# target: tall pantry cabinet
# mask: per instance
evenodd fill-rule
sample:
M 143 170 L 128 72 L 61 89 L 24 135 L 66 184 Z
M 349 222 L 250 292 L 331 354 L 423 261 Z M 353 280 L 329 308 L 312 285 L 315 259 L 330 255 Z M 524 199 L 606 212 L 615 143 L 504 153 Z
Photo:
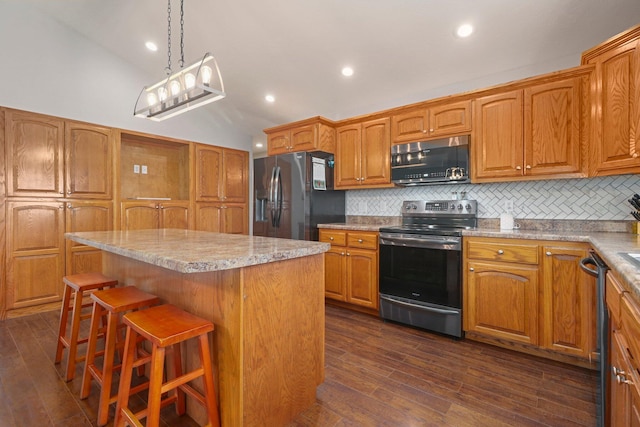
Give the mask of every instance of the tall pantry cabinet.
M 113 227 L 112 182 L 114 134 L 111 129 L 28 112 L 6 109 L 1 112 L 4 119 L 6 196 L 5 204 L 6 220 L 6 276 L 2 311 L 59 302 L 62 292 L 62 275 L 101 269 L 100 252 L 88 247 L 64 241 L 64 233 L 72 231 L 107 230 Z

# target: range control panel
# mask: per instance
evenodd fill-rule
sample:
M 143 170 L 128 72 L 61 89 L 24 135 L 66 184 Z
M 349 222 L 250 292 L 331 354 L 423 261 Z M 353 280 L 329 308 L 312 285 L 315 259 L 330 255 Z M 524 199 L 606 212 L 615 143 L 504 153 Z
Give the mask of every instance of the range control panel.
M 477 200 L 432 200 L 430 201 L 403 201 L 402 210 L 403 215 L 407 214 L 414 215 L 421 215 L 442 216 L 454 214 L 464 214 L 477 215 Z

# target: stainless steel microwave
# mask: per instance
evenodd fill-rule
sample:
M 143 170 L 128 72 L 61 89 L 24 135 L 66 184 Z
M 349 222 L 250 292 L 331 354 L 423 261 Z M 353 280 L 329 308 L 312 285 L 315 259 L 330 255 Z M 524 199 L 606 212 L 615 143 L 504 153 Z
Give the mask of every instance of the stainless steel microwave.
M 402 186 L 410 186 L 449 183 L 466 183 L 470 182 L 469 167 L 469 135 L 465 135 L 443 139 L 394 145 L 391 149 L 391 179 L 393 183 Z

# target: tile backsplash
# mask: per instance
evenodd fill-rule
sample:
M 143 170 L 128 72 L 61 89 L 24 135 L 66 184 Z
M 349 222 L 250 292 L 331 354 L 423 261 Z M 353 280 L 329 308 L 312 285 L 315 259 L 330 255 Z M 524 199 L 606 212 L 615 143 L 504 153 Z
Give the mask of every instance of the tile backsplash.
M 407 200 L 419 200 L 423 199 L 448 200 L 452 198 L 452 192 L 460 193 L 466 190 L 468 199 L 478 200 L 478 218 L 497 218 L 504 210 L 506 201 L 513 201 L 513 213 L 516 218 L 539 219 L 610 220 L 634 220 L 630 214 L 632 208 L 627 201 L 634 193 L 640 194 L 640 175 L 620 175 L 618 176 L 581 179 L 568 179 L 501 183 L 440 185 L 385 189 L 358 190 L 348 191 L 346 195 L 346 215 L 379 216 L 400 216 L 402 201 Z

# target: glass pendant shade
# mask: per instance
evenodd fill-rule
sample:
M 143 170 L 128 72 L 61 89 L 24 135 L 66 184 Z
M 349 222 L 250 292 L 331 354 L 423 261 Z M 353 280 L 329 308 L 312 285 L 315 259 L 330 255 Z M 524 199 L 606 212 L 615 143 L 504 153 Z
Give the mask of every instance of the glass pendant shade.
M 134 109 L 134 115 L 156 121 L 160 121 L 221 99 L 226 96 L 222 79 L 215 57 L 207 52 L 202 59 L 186 67 L 151 86 L 144 86 L 136 102 Z

